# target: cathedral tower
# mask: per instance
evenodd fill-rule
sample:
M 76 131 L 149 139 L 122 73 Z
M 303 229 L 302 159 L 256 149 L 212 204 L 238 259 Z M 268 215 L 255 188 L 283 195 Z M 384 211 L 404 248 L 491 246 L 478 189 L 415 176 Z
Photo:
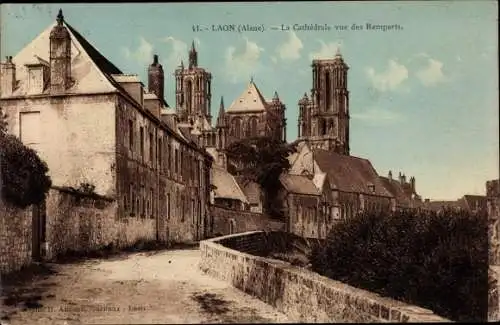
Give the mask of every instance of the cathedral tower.
M 64 21 L 64 17 L 61 9 L 60 8 L 57 18 L 57 25 L 52 30 L 50 34 L 50 92 L 57 93 L 65 92 L 70 87 L 72 82 L 71 77 L 71 39 L 68 29 L 63 25 Z
M 347 89 L 347 73 L 349 68 L 338 51 L 333 60 L 329 59 L 313 60 L 312 67 L 312 72 L 313 82 L 310 99 L 306 93 L 303 98 L 299 101 L 299 117 L 298 126 L 299 138 L 310 142 L 312 146 L 328 150 L 332 150 L 342 154 L 349 155 L 349 93 Z
M 198 55 L 193 42 L 189 54 L 189 64 L 187 70 L 183 63 L 175 70 L 176 86 L 176 107 L 179 115 L 180 123 L 186 123 L 193 124 L 196 119 L 200 117 L 205 118 L 211 125 L 211 82 L 212 76 L 209 72 L 202 68 L 198 67 Z

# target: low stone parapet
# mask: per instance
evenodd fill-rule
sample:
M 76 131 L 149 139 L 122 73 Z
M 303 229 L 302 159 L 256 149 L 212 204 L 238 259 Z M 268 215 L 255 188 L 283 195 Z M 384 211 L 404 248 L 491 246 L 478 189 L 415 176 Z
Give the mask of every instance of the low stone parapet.
M 213 277 L 230 283 L 235 287 L 273 306 L 288 316 L 290 320 L 300 322 L 449 322 L 449 320 L 439 316 L 426 309 L 410 305 L 335 281 L 303 268 L 296 267 L 282 261 L 253 255 L 262 251 L 264 246 L 272 242 L 275 237 L 284 238 L 283 232 L 270 232 L 256 231 L 224 236 L 200 242 L 201 261 L 200 266 L 201 270 Z

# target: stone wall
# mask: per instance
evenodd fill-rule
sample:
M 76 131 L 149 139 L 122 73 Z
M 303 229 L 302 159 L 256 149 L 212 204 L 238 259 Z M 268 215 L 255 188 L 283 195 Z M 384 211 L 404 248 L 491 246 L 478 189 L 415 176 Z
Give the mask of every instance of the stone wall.
M 0 200 L 0 274 L 3 274 L 15 271 L 31 263 L 32 229 L 32 209 L 28 208 L 23 210 L 10 207 Z
M 232 210 L 216 206 L 211 206 L 210 211 L 213 222 L 212 233 L 217 236 L 250 231 L 261 230 L 283 230 L 285 226 L 284 223 L 271 219 L 267 215 L 248 211 Z
M 140 240 L 151 241 L 156 239 L 156 220 L 151 218 L 135 218 L 129 217 L 117 218 L 117 205 L 116 201 L 103 197 L 81 194 L 62 188 L 49 190 L 46 202 L 46 236 L 47 250 L 44 258 L 51 259 L 67 252 L 74 251 L 83 252 L 97 250 L 109 245 L 121 248 L 130 246 Z
M 262 253 L 272 238 L 283 236 L 278 232 L 264 232 L 260 231 L 231 235 L 200 242 L 201 259 L 200 268 L 209 275 L 230 283 L 237 288 L 273 306 L 288 316 L 290 320 L 297 322 L 443 322 L 450 321 L 436 315 L 432 311 L 383 297 L 365 290 L 355 288 L 338 281 L 332 280 L 305 269 L 292 266 L 285 262 L 248 254 L 249 252 Z

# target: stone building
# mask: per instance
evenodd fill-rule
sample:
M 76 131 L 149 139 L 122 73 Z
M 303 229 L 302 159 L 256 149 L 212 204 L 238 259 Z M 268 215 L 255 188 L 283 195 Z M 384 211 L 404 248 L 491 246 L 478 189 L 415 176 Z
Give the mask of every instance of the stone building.
M 422 200 L 420 196 L 416 191 L 416 184 L 415 177 L 410 177 L 409 183 L 406 178 L 406 175 L 399 173 L 398 179 L 394 179 L 390 170 L 387 177 L 379 176 L 388 191 L 394 196 L 396 204 L 396 210 L 400 211 L 404 210 L 419 209 L 422 205 Z
M 490 254 L 490 264 L 496 265 L 500 265 L 500 197 L 500 183 L 498 179 L 494 180 L 486 181 L 486 191 L 487 207 L 489 223 L 489 232 Z
M 325 150 L 331 150 L 338 153 L 349 155 L 349 92 L 347 89 L 347 74 L 349 68 L 338 51 L 333 59 L 321 59 L 313 60 L 312 65 L 312 77 L 313 81 L 310 95 L 304 94 L 303 98 L 299 100 L 298 137 L 299 140 L 307 139 L 312 148 L 321 148 Z
M 163 96 L 164 84 L 163 69 L 155 56 L 148 71 L 149 83 L 148 92 L 136 75 L 125 74 L 93 47 L 79 32 L 66 22 L 60 10 L 56 23 L 50 26 L 25 47 L 14 57 L 8 57 L 1 67 L 1 93 L 0 104 L 8 116 L 8 131 L 20 137 L 21 141 L 36 150 L 43 160 L 47 162 L 54 185 L 65 187 L 79 187 L 83 182 L 95 185 L 95 193 L 116 199 L 117 205 L 116 218 L 151 219 L 156 220 L 154 228 L 158 239 L 177 241 L 197 240 L 210 231 L 205 226 L 209 224 L 210 170 L 212 159 L 191 137 L 182 132 L 179 123 L 183 122 L 167 104 Z

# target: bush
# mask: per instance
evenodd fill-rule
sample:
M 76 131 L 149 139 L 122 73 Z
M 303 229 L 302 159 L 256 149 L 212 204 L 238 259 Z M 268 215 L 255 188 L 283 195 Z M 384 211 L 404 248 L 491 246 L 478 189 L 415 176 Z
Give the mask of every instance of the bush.
M 0 131 L 0 153 L 1 195 L 4 200 L 12 205 L 20 208 L 24 208 L 33 204 L 38 204 L 42 202 L 51 185 L 51 179 L 47 174 L 48 168 L 45 162 L 40 159 L 35 151 L 23 145 L 21 141 L 12 135 Z
M 488 309 L 486 298 L 488 294 L 488 255 L 487 218 L 485 214 L 472 215 L 465 212 L 448 212 L 440 215 L 411 212 L 396 213 L 386 216 L 379 214 L 362 214 L 336 225 L 329 234 L 325 245 L 314 250 L 310 258 L 313 270 L 330 278 L 392 298 L 433 310 L 437 314 L 455 321 L 486 321 Z

